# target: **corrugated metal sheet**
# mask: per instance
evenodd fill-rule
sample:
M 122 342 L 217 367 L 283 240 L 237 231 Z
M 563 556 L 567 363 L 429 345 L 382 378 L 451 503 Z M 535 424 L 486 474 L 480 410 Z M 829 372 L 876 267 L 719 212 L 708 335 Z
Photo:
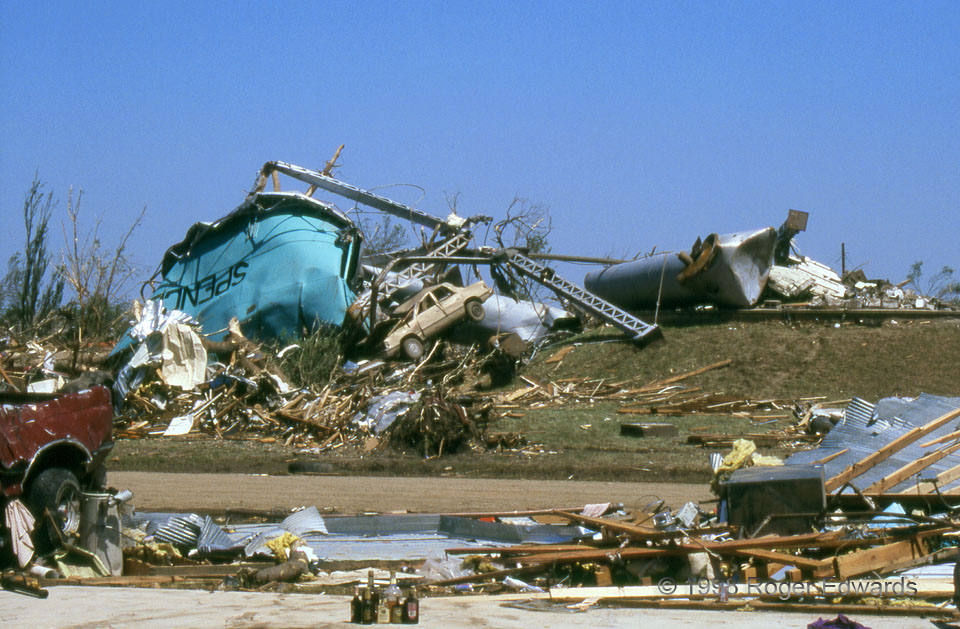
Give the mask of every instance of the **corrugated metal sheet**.
M 316 507 L 312 506 L 296 512 L 289 516 L 281 522 L 280 527 L 290 532 L 295 535 L 302 537 L 308 534 L 328 534 L 324 518 L 321 516 Z
M 819 448 L 794 454 L 786 460 L 787 464 L 814 462 L 845 449 L 849 451 L 825 464 L 825 477 L 830 478 L 916 427 L 924 425 L 960 406 L 960 399 L 922 394 L 916 398 L 884 398 L 873 407 L 865 400 L 855 399 L 848 408 L 843 421 L 825 436 Z M 857 488 L 864 489 L 907 464 L 931 452 L 932 448 L 922 448 L 921 444 L 956 431 L 960 425 L 959 420 L 947 424 L 923 438 L 905 447 L 852 481 Z M 914 476 L 887 491 L 892 492 L 906 491 L 917 483 L 919 478 L 929 478 L 960 464 L 960 453 L 953 452 Z M 960 479 L 940 487 L 946 489 L 960 486 Z
M 204 523 L 203 518 L 195 514 L 170 517 L 166 523 L 159 527 L 153 535 L 158 541 L 170 543 L 180 547 L 191 548 L 196 547 L 200 536 L 201 529 Z

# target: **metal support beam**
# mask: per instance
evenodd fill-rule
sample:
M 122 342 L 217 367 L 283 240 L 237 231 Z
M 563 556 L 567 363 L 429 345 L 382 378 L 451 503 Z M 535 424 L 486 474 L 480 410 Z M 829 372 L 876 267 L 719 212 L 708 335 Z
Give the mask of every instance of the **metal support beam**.
M 309 184 L 383 212 L 412 222 L 428 228 L 441 230 L 449 227 L 445 220 L 388 199 L 325 175 L 320 172 L 283 162 L 267 162 L 263 167 L 254 192 L 262 190 L 260 183 L 270 173 L 279 172 Z

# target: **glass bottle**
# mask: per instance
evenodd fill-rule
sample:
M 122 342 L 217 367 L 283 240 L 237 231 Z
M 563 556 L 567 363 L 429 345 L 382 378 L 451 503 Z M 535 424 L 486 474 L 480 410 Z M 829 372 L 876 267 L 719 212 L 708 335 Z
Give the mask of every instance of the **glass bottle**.
M 401 622 L 404 624 L 419 624 L 419 601 L 417 597 L 416 587 L 411 587 L 408 596 L 403 602 L 402 618 Z
M 384 593 L 384 598 L 389 611 L 389 623 L 402 623 L 402 593 L 397 584 L 395 571 L 390 571 L 390 582 Z
M 360 586 L 357 584 L 350 606 L 350 622 L 358 624 L 361 622 L 362 610 L 362 600 L 360 592 Z

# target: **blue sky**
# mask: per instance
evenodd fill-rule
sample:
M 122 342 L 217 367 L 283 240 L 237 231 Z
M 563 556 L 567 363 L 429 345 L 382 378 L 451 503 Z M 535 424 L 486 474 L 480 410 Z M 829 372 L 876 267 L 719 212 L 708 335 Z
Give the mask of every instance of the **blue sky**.
M 901 281 L 915 259 L 932 271 L 946 264 L 960 269 L 960 36 L 960 2 L 492 2 L 118 3 L 4 2 L 0 31 L 0 167 L 5 184 L 0 193 L 0 263 L 22 244 L 22 199 L 37 169 L 64 206 L 69 185 L 85 189 L 84 210 L 103 217 L 106 242 L 119 235 L 144 205 L 148 208 L 143 228 L 132 238 L 137 261 L 152 268 L 193 221 L 216 219 L 241 202 L 262 162 L 277 159 L 319 168 L 341 142 L 346 144 L 338 177 L 366 189 L 404 181 L 427 189 L 420 208 L 446 214 L 445 194 L 460 192 L 461 213 L 500 216 L 516 194 L 552 207 L 554 252 L 597 256 L 689 247 L 695 236 L 779 224 L 790 207 L 810 212 L 809 230 L 798 239 L 803 253 L 839 269 L 840 242 L 846 242 L 849 267 L 863 265 L 868 276 Z M 408 203 L 419 198 L 417 190 L 393 187 L 380 192 Z M 579 266 L 569 278 L 583 281 Z

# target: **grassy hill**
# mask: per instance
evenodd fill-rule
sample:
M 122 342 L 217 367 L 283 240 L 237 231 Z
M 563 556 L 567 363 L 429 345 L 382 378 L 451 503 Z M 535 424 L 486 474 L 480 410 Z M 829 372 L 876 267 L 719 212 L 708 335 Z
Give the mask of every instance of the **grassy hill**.
M 685 385 L 744 398 L 797 398 L 821 396 L 832 400 L 859 397 L 872 401 L 889 396 L 911 396 L 921 393 L 960 396 L 960 320 L 915 321 L 869 326 L 827 323 L 738 322 L 664 328 L 665 340 L 641 349 L 610 329 L 593 330 L 540 351 L 520 373 L 539 383 L 580 377 L 647 384 L 730 358 L 732 364 L 683 381 Z M 709 478 L 707 460 L 710 450 L 684 443 L 692 429 L 733 435 L 783 429 L 794 420 L 785 418 L 759 427 L 746 418 L 714 416 L 657 417 L 678 426 L 681 437 L 639 439 L 619 436 L 619 423 L 641 419 L 617 414 L 620 402 L 598 400 L 568 404 L 559 408 L 518 408 L 513 417 L 501 419 L 490 430 L 521 433 L 540 448 L 484 454 L 468 453 L 427 460 L 397 453 L 341 452 L 308 457 L 274 444 L 210 440 L 202 438 L 120 441 L 110 465 L 112 469 L 149 469 L 171 471 L 240 471 L 254 473 L 284 473 L 289 460 L 309 458 L 329 463 L 331 472 L 349 474 L 453 475 L 474 477 L 575 478 L 582 480 L 654 481 L 661 480 L 701 482 Z M 573 344 L 561 362 L 547 362 L 554 354 Z M 788 451 L 764 449 L 765 453 L 785 455 Z M 518 381 L 506 390 L 523 385 Z

